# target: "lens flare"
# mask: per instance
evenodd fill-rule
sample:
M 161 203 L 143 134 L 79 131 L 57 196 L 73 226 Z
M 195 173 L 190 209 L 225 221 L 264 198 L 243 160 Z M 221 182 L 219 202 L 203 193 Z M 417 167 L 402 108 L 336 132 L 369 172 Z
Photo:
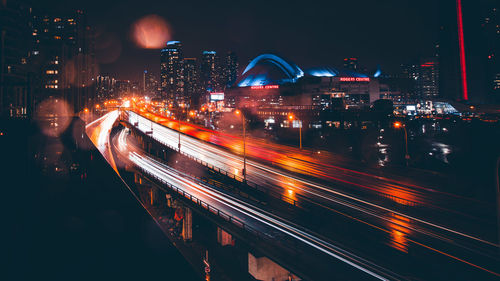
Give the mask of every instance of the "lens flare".
M 37 108 L 36 113 L 35 119 L 42 132 L 46 135 L 52 137 L 57 137 L 63 133 L 69 125 L 72 119 L 73 114 L 67 102 L 61 99 L 50 97 L 39 104 Z
M 169 26 L 167 22 L 161 17 L 157 15 L 148 15 L 136 21 L 132 26 L 132 37 L 134 41 L 139 47 L 149 49 L 157 49 L 163 47 L 168 40 L 169 42 L 171 35 L 171 31 Z

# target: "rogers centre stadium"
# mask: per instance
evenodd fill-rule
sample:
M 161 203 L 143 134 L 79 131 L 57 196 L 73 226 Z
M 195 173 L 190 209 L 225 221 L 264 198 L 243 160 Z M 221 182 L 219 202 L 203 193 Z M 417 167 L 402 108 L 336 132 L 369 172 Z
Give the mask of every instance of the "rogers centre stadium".
M 234 85 L 225 91 L 225 102 L 227 107 L 245 107 L 283 105 L 329 107 L 339 104 L 343 107 L 361 107 L 368 106 L 376 100 L 381 99 L 381 92 L 384 93 L 387 87 L 380 84 L 376 77 L 348 70 L 331 67 L 318 67 L 303 70 L 295 64 L 273 54 L 263 54 L 258 56 L 250 62 Z

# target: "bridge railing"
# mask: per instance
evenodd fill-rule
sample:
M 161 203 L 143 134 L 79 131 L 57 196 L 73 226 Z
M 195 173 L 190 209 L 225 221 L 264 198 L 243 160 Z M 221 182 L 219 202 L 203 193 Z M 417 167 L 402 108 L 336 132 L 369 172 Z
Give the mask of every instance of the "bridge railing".
M 160 183 L 160 188 L 167 187 L 172 191 L 185 198 L 191 201 L 200 207 L 232 224 L 257 236 L 261 238 L 267 239 L 268 235 L 250 226 L 240 219 L 229 214 L 223 211 L 203 200 L 187 192 L 183 189 L 176 186 L 170 183 L 164 179 L 148 171 L 137 165 L 133 165 L 142 173 L 145 174 L 152 179 L 158 183 Z
M 150 138 L 151 138 L 165 146 L 198 163 L 212 170 L 242 183 L 244 182 L 244 178 L 224 169 L 215 166 L 182 151 L 183 150 L 179 151 L 179 148 L 162 141 L 156 138 L 152 135 L 145 135 Z M 294 206 L 299 206 L 299 202 L 295 199 L 287 196 L 281 193 L 273 191 L 269 189 L 247 180 L 246 183 L 248 186 L 275 198 L 288 203 Z M 135 124 L 131 126 L 133 126 L 142 132 Z M 166 127 L 161 124 L 159 125 L 169 129 L 171 128 Z M 147 119 L 147 118 L 137 115 L 141 118 Z
M 179 187 L 152 173 L 146 170 L 134 163 L 133 167 L 154 182 L 156 182 L 159 188 L 166 192 L 168 192 L 167 188 L 179 196 L 191 201 L 196 205 L 206 210 L 212 214 L 223 219 L 223 220 L 228 222 L 258 238 L 272 243 L 272 245 L 279 245 L 280 249 L 285 249 L 293 255 L 297 255 L 304 250 L 303 245 L 295 238 L 289 235 L 274 231 L 272 233 L 268 233 L 251 226 L 240 219 L 228 213 L 193 195 Z M 197 178 L 203 182 L 203 179 L 189 174 L 190 177 Z M 164 163 L 164 161 L 155 156 L 158 162 Z M 205 185 L 214 188 L 214 187 L 205 181 L 204 180 Z M 117 157 L 125 157 L 118 153 Z M 175 171 L 173 168 L 167 167 L 170 169 Z M 116 145 L 114 149 L 118 149 Z

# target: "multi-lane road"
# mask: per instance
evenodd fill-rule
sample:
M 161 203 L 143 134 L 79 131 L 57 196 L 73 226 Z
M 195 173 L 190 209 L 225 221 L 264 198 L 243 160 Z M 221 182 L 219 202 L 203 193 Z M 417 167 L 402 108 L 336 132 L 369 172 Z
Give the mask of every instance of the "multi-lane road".
M 308 177 L 254 160 L 248 161 L 247 172 L 248 181 L 282 193 L 299 201 L 304 200 L 317 204 L 329 212 L 325 217 L 325 228 L 308 230 L 301 222 L 286 216 L 278 216 L 225 193 L 216 190 L 151 158 L 138 148 L 130 144 L 123 130 L 117 138 L 117 147 L 121 154 L 125 154 L 131 162 L 145 171 L 196 196 L 200 197 L 258 229 L 272 233 L 277 231 L 294 238 L 328 256 L 346 263 L 373 277 L 381 279 L 418 278 L 452 276 L 456 279 L 467 279 L 472 276 L 483 278 L 498 278 L 498 246 L 496 242 L 484 239 L 472 232 L 467 232 L 444 223 L 440 224 L 427 219 L 433 212 L 426 212 L 426 204 L 417 204 L 413 201 L 433 202 L 449 195 L 422 190 L 419 186 L 405 185 L 400 181 L 395 181 L 364 173 L 358 173 L 348 170 L 338 174 L 329 171 L 330 176 L 344 181 L 314 181 L 322 175 Z M 228 150 L 191 136 L 181 134 L 181 152 L 218 168 L 241 176 L 242 160 L 240 156 Z M 178 146 L 178 132 L 144 118 L 133 112 L 128 112 L 129 124 L 136 124 L 138 129 L 149 134 L 158 141 L 173 148 Z M 110 127 L 116 119 L 118 113 L 111 113 L 87 127 L 95 143 L 101 141 L 102 152 L 106 153 L 110 146 L 105 140 L 109 135 Z M 391 189 L 406 190 L 423 195 L 411 200 L 412 204 L 379 194 Z M 442 216 L 461 214 L 457 211 L 444 209 Z M 452 200 L 466 200 L 451 195 Z M 436 262 L 442 272 L 436 271 Z
M 482 270 L 495 270 L 495 261 L 485 263 L 489 266 L 481 266 L 482 254 L 498 260 L 499 247 L 497 242 L 484 238 L 478 230 L 495 228 L 494 221 L 487 221 L 480 216 L 486 210 L 494 213 L 494 207 L 466 198 L 420 186 L 409 181 L 393 180 L 363 172 L 359 172 L 330 165 L 332 169 L 327 169 L 304 157 L 297 153 L 295 159 L 287 160 L 288 156 L 275 156 L 283 151 L 266 152 L 273 151 L 274 146 L 268 147 L 262 144 L 257 148 L 264 153 L 264 158 L 271 159 L 275 162 L 289 161 L 283 165 L 302 172 L 297 173 L 267 164 L 256 157 L 247 162 L 247 181 L 274 190 L 299 201 L 304 200 L 317 203 L 335 212 L 340 210 L 347 216 L 355 217 L 376 228 L 380 228 L 387 233 L 388 244 L 401 251 L 407 251 L 413 247 L 423 247 Z M 243 160 L 241 156 L 223 147 L 209 143 L 214 141 L 213 132 L 184 123 L 180 130 L 185 134 L 181 134 L 181 152 L 203 161 L 213 166 L 240 176 L 243 166 Z M 144 132 L 150 132 L 152 137 L 162 143 L 174 148 L 178 146 L 179 136 L 174 122 L 167 120 L 161 125 L 134 112 L 129 111 L 128 116 L 130 124 L 136 124 L 138 129 Z M 215 134 L 218 143 L 230 144 L 228 140 L 221 141 L 225 136 L 221 134 Z M 453 241 L 453 247 L 443 246 L 444 241 Z M 162 117 L 156 121 L 162 123 Z
M 340 196 L 352 200 L 343 195 L 355 197 L 356 203 L 367 204 L 373 207 L 390 207 L 388 211 L 406 215 L 410 218 L 426 218 L 415 222 L 427 224 L 442 230 L 453 229 L 456 234 L 467 236 L 487 243 L 496 241 L 496 208 L 494 200 L 483 202 L 443 191 L 434 187 L 432 183 L 421 184 L 428 175 L 420 175 L 419 179 L 401 176 L 383 176 L 353 168 L 353 165 L 326 153 L 311 155 L 293 147 L 265 142 L 253 139 L 246 139 L 246 153 L 254 161 L 248 161 L 247 174 L 249 181 L 263 186 L 273 183 L 273 188 L 284 194 L 304 196 L 306 198 L 313 198 L 317 202 L 328 201 L 329 195 Z M 181 130 L 183 134 L 181 143 L 187 142 L 185 149 L 180 151 L 241 177 L 243 166 L 242 156 L 243 142 L 239 137 L 217 132 L 191 124 L 182 122 Z M 178 130 L 178 122 L 174 120 L 147 112 L 140 112 L 147 119 L 139 119 L 138 115 L 130 110 L 130 117 L 133 122 L 139 121 L 142 130 L 147 131 L 153 128 L 161 128 L 157 134 L 153 129 L 153 134 L 160 141 L 173 147 L 178 146 L 178 136 L 174 130 Z M 151 125 L 150 119 L 159 124 Z M 162 130 L 162 126 L 173 130 Z
M 320 260 L 314 256 L 314 252 L 324 255 L 334 261 L 337 260 L 368 276 L 382 280 L 394 280 L 402 277 L 352 253 L 343 249 L 305 229 L 277 215 L 257 206 L 250 204 L 241 198 L 219 190 L 187 174 L 174 169 L 148 155 L 142 149 L 128 141 L 127 129 L 123 129 L 115 138 L 115 145 L 122 161 L 133 163 L 136 167 L 140 167 L 142 171 L 159 179 L 166 184 L 171 185 L 190 195 L 193 201 L 200 200 L 244 223 L 260 233 L 264 233 L 271 238 L 279 239 L 280 235 L 286 235 L 301 242 L 311 248 L 305 251 L 311 253 L 311 259 Z M 353 276 L 363 276 L 357 273 Z

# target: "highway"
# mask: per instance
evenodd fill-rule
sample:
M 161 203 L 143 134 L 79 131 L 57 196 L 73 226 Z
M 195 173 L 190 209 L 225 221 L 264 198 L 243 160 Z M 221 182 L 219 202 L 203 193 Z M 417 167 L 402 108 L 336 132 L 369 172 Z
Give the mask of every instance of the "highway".
M 115 165 L 111 150 L 116 148 L 120 155 L 147 173 L 181 189 L 191 195 L 204 201 L 274 239 L 281 241 L 284 236 L 300 241 L 305 255 L 314 259 L 318 257 L 326 265 L 340 261 L 351 268 L 377 279 L 385 280 L 408 279 L 438 279 L 448 276 L 456 280 L 468 280 L 472 277 L 484 280 L 499 278 L 498 269 L 498 247 L 451 231 L 441 233 L 428 224 L 419 224 L 406 217 L 393 212 L 376 210 L 377 205 L 369 202 L 363 206 L 354 196 L 350 202 L 343 193 L 337 196 L 329 195 L 323 200 L 330 203 L 324 207 L 331 213 L 320 215 L 325 221 L 324 229 L 311 229 L 303 219 L 258 206 L 208 185 L 184 173 L 175 170 L 149 156 L 134 143 L 134 139 L 122 130 L 114 140 L 114 146 L 109 143 L 110 131 L 118 116 L 117 111 L 113 111 L 87 126 L 87 132 L 111 165 Z M 240 164 L 238 157 L 226 151 L 182 134 L 181 139 L 181 151 L 226 168 Z M 174 131 L 136 116 L 130 115 L 132 125 L 137 122 L 140 130 L 149 131 L 153 128 L 152 137 L 168 142 L 171 147 L 177 147 L 178 134 Z M 273 169 L 250 161 L 248 180 L 260 180 L 259 175 L 268 176 L 266 186 L 272 189 Z M 296 189 L 291 193 L 286 194 L 301 200 L 302 194 L 297 194 L 300 189 Z M 280 177 L 287 177 L 286 173 L 280 172 Z M 306 186 L 314 184 L 304 180 Z M 230 162 L 224 162 L 224 157 L 228 157 Z M 307 188 L 316 188 L 312 185 Z
M 325 199 L 325 195 L 332 194 L 339 196 L 336 191 L 380 206 L 389 207 L 389 211 L 420 218 L 425 217 L 420 223 L 428 223 L 443 230 L 452 228 L 461 234 L 496 245 L 495 236 L 491 237 L 491 231 L 485 234 L 479 230 L 487 228 L 495 229 L 494 204 L 439 191 L 424 185 L 415 184 L 415 179 L 400 177 L 396 180 L 365 172 L 333 165 L 332 159 L 326 160 L 324 156 L 303 154 L 297 149 L 286 146 L 252 140 L 247 140 L 247 155 L 257 161 L 248 161 L 247 174 L 249 181 L 264 186 L 273 181 L 274 187 L 279 186 L 283 194 L 297 194 Z M 181 129 L 184 134 L 180 143 L 186 142 L 186 148 L 182 152 L 241 177 L 243 163 L 241 155 L 243 142 L 237 137 L 209 130 L 184 122 Z M 176 132 L 163 130 L 158 135 L 158 140 L 172 147 L 177 147 L 178 137 Z M 144 112 L 143 115 L 168 128 L 177 129 L 179 123 Z M 130 116 L 134 122 L 139 121 L 142 130 L 151 130 L 151 124 L 146 119 L 137 119 L 134 112 Z M 156 138 L 156 132 L 152 132 Z
M 118 173 L 118 171 L 111 152 L 109 142 L 109 134 L 115 122 L 118 118 L 119 114 L 118 110 L 114 110 L 86 125 L 86 130 L 87 134 L 96 147 L 113 169 Z
M 297 225 L 272 213 L 244 201 L 227 193 L 222 192 L 214 188 L 191 176 L 173 169 L 149 156 L 143 151 L 136 146 L 130 144 L 127 140 L 127 130 L 122 130 L 116 138 L 116 146 L 119 153 L 129 161 L 149 174 L 161 179 L 165 183 L 171 184 L 192 196 L 194 201 L 201 200 L 231 216 L 251 227 L 259 232 L 264 233 L 271 237 L 277 233 L 291 237 L 334 259 L 336 259 L 376 279 L 383 280 L 395 280 L 403 278 L 390 271 L 380 267 L 335 245 L 331 242 L 318 237 Z
M 369 193 L 351 193 L 349 188 L 341 189 L 346 185 L 353 185 L 345 182 L 340 186 L 321 184 L 288 172 L 255 161 L 249 160 L 247 170 L 247 177 L 248 181 L 273 189 L 297 200 L 309 200 L 320 204 L 333 212 L 341 213 L 345 216 L 355 218 L 363 223 L 386 233 L 388 244 L 395 249 L 405 252 L 413 248 L 424 248 L 463 264 L 492 274 L 497 276 L 498 248 L 497 244 L 474 235 L 427 219 L 430 214 L 422 207 L 429 207 L 421 202 L 425 197 L 419 199 L 420 204 L 416 205 L 410 204 L 389 204 L 384 200 L 379 202 L 379 196 L 372 200 L 372 192 L 378 188 L 379 181 L 383 182 L 382 194 L 387 188 L 400 189 L 410 189 L 410 187 L 399 186 L 393 181 L 385 181 L 372 175 L 362 176 L 358 174 L 359 181 L 355 186 L 359 189 L 369 188 Z M 182 134 L 181 139 L 181 152 L 208 163 L 214 166 L 241 176 L 242 162 L 241 157 L 224 149 L 195 138 Z M 176 148 L 178 144 L 178 132 L 156 123 L 129 111 L 129 123 L 136 124 L 139 129 L 144 132 L 152 131 L 151 136 L 157 140 L 171 147 Z M 460 216 L 459 212 L 440 209 L 442 217 Z M 452 197 L 457 201 L 461 198 Z M 435 197 L 444 196 L 440 194 Z

